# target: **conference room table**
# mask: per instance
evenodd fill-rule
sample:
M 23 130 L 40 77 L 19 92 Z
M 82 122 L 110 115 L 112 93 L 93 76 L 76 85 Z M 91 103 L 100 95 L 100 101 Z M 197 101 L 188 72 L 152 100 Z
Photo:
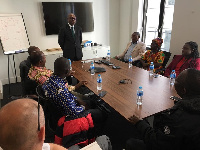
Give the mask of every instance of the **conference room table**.
M 102 90 L 108 93 L 101 99 L 103 100 L 123 116 L 127 119 L 132 116 L 135 115 L 142 119 L 148 117 L 172 107 L 174 105 L 174 101 L 170 99 L 170 96 L 178 96 L 173 86 L 171 86 L 169 82 L 169 78 L 160 75 L 156 78 L 152 76 L 149 76 L 149 71 L 133 66 L 129 69 L 128 64 L 115 59 L 111 58 L 110 62 L 116 66 L 120 66 L 120 69 L 113 69 L 112 66 L 108 66 L 104 64 L 96 64 L 95 62 L 95 67 L 102 67 L 106 69 L 106 72 L 98 73 L 91 75 L 89 71 L 89 67 L 91 63 L 88 61 L 76 61 L 72 63 L 72 70 L 75 71 L 74 76 L 76 78 L 80 81 L 86 81 L 88 82 L 86 86 L 96 94 L 98 94 L 97 87 L 97 78 L 98 74 L 101 74 L 102 80 Z M 137 95 L 137 90 L 141 85 L 144 93 L 143 98 L 143 102 L 139 107 L 136 103 Z M 127 84 L 119 84 L 119 81 L 123 79 L 130 79 Z M 97 59 L 92 60 L 101 60 L 101 58 Z

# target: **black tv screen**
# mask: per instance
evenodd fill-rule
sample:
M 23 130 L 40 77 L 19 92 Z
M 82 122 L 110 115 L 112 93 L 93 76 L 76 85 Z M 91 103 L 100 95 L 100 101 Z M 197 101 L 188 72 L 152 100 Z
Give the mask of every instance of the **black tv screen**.
M 89 32 L 94 31 L 94 24 L 93 13 L 92 2 L 42 2 L 44 16 L 44 20 L 46 31 L 46 35 L 58 34 L 61 27 L 67 24 L 67 18 L 68 14 L 73 13 L 76 15 L 76 25 L 80 26 L 82 28 L 82 32 Z

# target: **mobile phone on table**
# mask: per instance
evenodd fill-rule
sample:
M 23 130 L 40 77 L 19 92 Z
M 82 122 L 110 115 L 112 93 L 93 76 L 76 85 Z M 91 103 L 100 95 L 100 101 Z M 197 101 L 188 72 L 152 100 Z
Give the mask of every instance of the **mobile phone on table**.
M 100 96 L 101 98 L 104 97 L 106 95 L 107 91 L 102 91 L 97 95 Z

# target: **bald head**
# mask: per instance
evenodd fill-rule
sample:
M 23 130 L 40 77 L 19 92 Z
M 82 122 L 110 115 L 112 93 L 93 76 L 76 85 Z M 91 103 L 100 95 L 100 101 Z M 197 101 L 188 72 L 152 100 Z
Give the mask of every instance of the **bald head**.
M 179 95 L 179 96 L 183 97 L 185 96 L 189 96 L 194 95 L 192 96 L 200 95 L 200 71 L 195 69 L 187 69 L 183 71 L 182 71 L 177 78 L 175 84 L 175 88 L 177 92 Z
M 29 99 L 19 99 L 9 103 L 0 109 L 0 145 L 4 150 L 8 150 L 15 149 L 15 150 L 22 149 L 29 147 L 30 150 L 32 148 L 34 143 L 35 144 L 42 142 L 38 139 L 38 133 L 41 131 L 38 131 L 38 105 L 36 101 Z M 44 118 L 44 114 L 41 105 L 40 108 L 40 125 L 42 128 L 45 124 Z

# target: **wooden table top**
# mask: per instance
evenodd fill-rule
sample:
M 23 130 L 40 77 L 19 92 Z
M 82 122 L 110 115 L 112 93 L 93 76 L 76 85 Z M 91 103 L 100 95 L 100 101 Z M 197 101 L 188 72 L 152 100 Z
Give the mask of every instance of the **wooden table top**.
M 104 67 L 106 70 L 106 72 L 100 73 L 102 77 L 102 90 L 107 91 L 107 93 L 102 99 L 112 107 L 123 116 L 127 119 L 132 115 L 136 115 L 140 117 L 140 118 L 144 118 L 150 116 L 167 109 L 173 106 L 173 102 L 170 98 L 170 96 L 178 96 L 173 86 L 170 86 L 169 82 L 169 78 L 161 76 L 156 77 L 158 78 L 149 77 L 149 72 L 140 68 L 133 66 L 132 68 L 128 68 L 128 64 L 111 58 L 111 62 L 118 66 L 122 69 L 114 69 L 110 66 L 106 66 L 105 64 L 95 64 L 96 67 Z M 72 67 L 75 72 L 74 77 L 81 81 L 88 81 L 87 87 L 92 90 L 96 94 L 98 94 L 97 87 L 97 79 L 98 73 L 92 76 L 90 74 L 88 71 L 90 63 L 84 63 L 84 65 L 81 61 L 77 61 L 72 63 Z M 139 86 L 142 86 L 144 92 L 143 99 L 143 103 L 140 107 L 136 104 L 137 94 L 137 90 Z M 124 84 L 119 84 L 119 81 L 123 79 L 131 79 L 132 83 Z

